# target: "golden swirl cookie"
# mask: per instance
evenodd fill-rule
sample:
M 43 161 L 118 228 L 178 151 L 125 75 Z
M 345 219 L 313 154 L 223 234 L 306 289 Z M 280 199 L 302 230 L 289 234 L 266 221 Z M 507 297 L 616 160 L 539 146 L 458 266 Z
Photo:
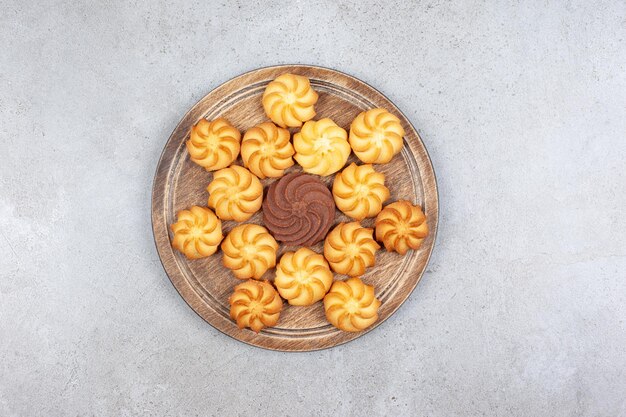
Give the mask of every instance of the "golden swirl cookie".
M 191 130 L 190 135 L 190 139 L 186 142 L 186 146 L 192 161 L 203 167 L 208 171 L 215 171 L 229 166 L 238 156 L 240 148 L 241 133 L 223 118 L 219 118 L 211 122 L 201 119 Z
M 209 193 L 208 206 L 215 209 L 217 216 L 223 220 L 234 220 L 240 222 L 247 220 L 256 212 L 261 208 L 263 196 L 263 188 L 261 183 L 257 177 L 245 168 L 237 165 L 233 165 L 228 168 L 222 169 L 214 173 L 213 179 L 207 187 Z
M 357 220 L 361 220 L 367 217 L 372 217 L 378 214 L 382 208 L 382 203 L 388 199 L 390 195 L 388 188 L 384 185 L 385 179 L 384 174 L 376 172 L 371 164 L 358 166 L 354 162 L 335 176 L 332 190 L 335 203 L 338 209 L 347 215 Z
M 177 222 L 171 225 L 171 229 L 174 234 L 172 241 L 172 246 L 181 252 L 189 259 L 197 259 L 209 256 L 215 253 L 223 237 L 221 226 L 221 222 L 211 210 L 205 207 L 192 206 L 189 210 L 183 210 L 177 213 Z
M 244 135 L 241 146 L 241 153 L 244 164 L 252 172 L 260 178 L 272 177 L 273 178 L 280 177 L 284 174 L 284 170 L 290 167 L 294 164 L 292 157 L 294 153 L 293 147 L 290 141 L 290 134 L 288 130 L 279 128 L 274 124 L 270 122 L 264 122 L 248 130 Z
M 332 325 L 344 331 L 355 332 L 363 330 L 373 324 L 379 318 L 377 313 L 381 303 L 375 296 L 374 287 L 363 283 L 360 278 L 356 277 L 343 281 L 335 281 L 329 292 L 324 298 L 324 306 L 327 319 Z
M 262 102 L 266 115 L 275 123 L 283 128 L 288 127 L 300 127 L 302 123 L 311 119 L 315 116 L 314 106 L 318 99 L 318 94 L 312 89 L 308 78 L 302 76 L 291 74 L 283 74 L 268 84 L 263 95 Z
M 413 205 L 407 201 L 399 201 L 388 205 L 379 213 L 375 220 L 376 236 L 377 241 L 382 241 L 387 251 L 395 251 L 401 254 L 405 254 L 409 248 L 415 250 L 419 248 L 428 234 L 428 226 L 426 221 L 426 217 L 419 205 Z
M 350 223 L 341 223 L 334 228 L 328 235 L 325 240 L 324 247 L 324 256 L 328 261 L 333 271 L 340 274 L 345 274 L 351 276 L 355 276 L 364 274 L 366 268 L 375 265 L 375 251 L 381 247 L 377 243 L 373 238 L 373 229 L 361 227 L 360 222 L 352 222 Z
M 360 113 L 353 121 L 350 127 L 349 143 L 357 157 L 364 163 L 373 163 L 380 164 L 389 162 L 395 154 L 401 151 L 403 144 L 403 137 L 405 132 L 398 118 L 384 109 L 376 108 Z
M 238 327 L 241 329 L 248 327 L 257 333 L 265 327 L 270 327 L 277 324 L 283 305 L 282 300 L 274 288 L 268 282 L 262 281 L 249 280 L 235 286 L 233 294 L 229 297 L 230 309 L 230 317 L 236 321 Z
M 277 267 L 274 283 L 280 295 L 292 305 L 303 306 L 311 305 L 323 298 L 330 288 L 333 280 L 333 275 L 326 261 L 322 255 L 303 247 L 294 252 L 286 252 L 282 257 Z
M 305 123 L 300 132 L 295 134 L 293 140 L 296 153 L 295 157 L 296 161 L 300 164 L 305 172 L 324 176 L 332 174 L 340 170 L 345 164 L 350 154 L 351 150 L 350 146 L 347 140 L 347 132 L 336 124 L 331 119 L 325 118 L 318 121 L 309 121 Z
M 273 268 L 276 264 L 276 254 L 278 247 L 276 240 L 272 237 L 264 227 L 254 224 L 243 224 L 237 226 L 231 230 L 222 243 L 221 248 L 223 252 L 223 262 L 224 266 L 232 270 L 236 278 L 241 279 L 246 279 L 250 278 L 259 279 L 268 269 Z

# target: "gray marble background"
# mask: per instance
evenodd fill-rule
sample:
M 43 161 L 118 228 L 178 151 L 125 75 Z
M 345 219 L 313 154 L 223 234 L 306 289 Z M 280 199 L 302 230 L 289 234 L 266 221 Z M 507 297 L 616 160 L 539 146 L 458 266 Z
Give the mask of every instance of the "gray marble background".
M 419 2 L 245 1 L 228 3 L 167 1 L 0 1 L 0 416 L 252 416 L 622 416 L 626 415 L 626 4 L 622 1 Z M 361 78 L 389 96 L 419 129 L 433 160 L 440 188 L 441 219 L 437 244 L 426 275 L 407 303 L 379 329 L 345 346 L 308 354 L 277 353 L 250 347 L 226 337 L 205 323 L 183 302 L 165 275 L 153 245 L 150 220 L 151 181 L 162 147 L 183 113 L 211 89 L 244 71 L 280 63 L 308 63 L 335 68 Z

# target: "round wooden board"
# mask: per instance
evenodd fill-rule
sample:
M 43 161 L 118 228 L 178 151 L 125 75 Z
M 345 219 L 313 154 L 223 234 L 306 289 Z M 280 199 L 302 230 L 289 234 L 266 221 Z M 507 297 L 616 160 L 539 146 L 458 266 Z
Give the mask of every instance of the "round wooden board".
M 300 65 L 286 65 L 259 69 L 239 76 L 223 84 L 205 96 L 185 115 L 168 140 L 159 161 L 154 181 L 152 200 L 152 225 L 157 248 L 162 263 L 173 284 L 185 300 L 200 316 L 217 329 L 234 338 L 249 344 L 269 349 L 285 351 L 309 351 L 332 347 L 354 339 L 373 329 L 392 315 L 409 296 L 422 276 L 434 245 L 438 219 L 438 199 L 435 175 L 426 150 L 417 132 L 398 108 L 381 93 L 358 79 L 331 69 Z M 190 161 L 185 145 L 191 127 L 203 117 L 210 120 L 223 116 L 242 132 L 267 119 L 261 104 L 261 98 L 266 85 L 282 73 L 300 74 L 309 78 L 313 87 L 320 95 L 315 108 L 318 119 L 328 116 L 347 131 L 351 122 L 360 111 L 378 107 L 383 107 L 399 117 L 406 132 L 404 149 L 390 163 L 374 167 L 385 174 L 391 197 L 386 204 L 403 198 L 422 205 L 427 216 L 430 233 L 419 250 L 409 252 L 404 256 L 379 250 L 376 257 L 376 266 L 369 268 L 362 278 L 365 283 L 374 285 L 377 296 L 382 302 L 377 323 L 365 331 L 356 333 L 343 332 L 333 327 L 326 321 L 321 301 L 309 307 L 294 307 L 285 303 L 277 327 L 263 329 L 258 335 L 248 329 L 239 329 L 229 317 L 228 298 L 234 286 L 240 282 L 222 264 L 221 250 L 209 258 L 190 261 L 171 247 L 169 226 L 176 221 L 176 213 L 193 205 L 206 206 L 208 197 L 206 189 L 213 175 Z M 335 223 L 352 221 L 337 209 Z M 261 212 L 257 212 L 248 222 L 263 225 Z M 233 221 L 223 222 L 224 236 L 235 226 Z M 277 260 L 285 251 L 297 249 L 281 245 Z M 311 249 L 322 254 L 323 241 Z M 334 175 L 322 178 L 331 188 Z M 264 275 L 264 279 L 273 280 L 274 269 Z M 361 224 L 373 228 L 373 219 L 367 219 Z M 274 180 L 262 180 L 265 188 Z M 348 162 L 358 162 L 353 153 Z M 346 276 L 336 274 L 335 279 L 344 280 Z M 288 171 L 301 169 L 297 164 Z M 240 158 L 236 163 L 242 165 Z

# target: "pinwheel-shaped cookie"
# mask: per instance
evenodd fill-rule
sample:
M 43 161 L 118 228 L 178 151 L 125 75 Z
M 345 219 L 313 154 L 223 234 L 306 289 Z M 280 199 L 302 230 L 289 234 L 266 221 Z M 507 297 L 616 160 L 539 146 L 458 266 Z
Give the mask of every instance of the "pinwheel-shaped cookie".
M 292 157 L 294 153 L 293 147 L 290 141 L 290 134 L 288 130 L 278 127 L 270 122 L 265 122 L 248 130 L 244 135 L 241 146 L 241 153 L 244 164 L 253 173 L 262 179 L 268 177 L 281 177 L 286 169 L 294 164 Z
M 366 268 L 375 265 L 375 253 L 380 247 L 373 238 L 373 230 L 370 228 L 364 228 L 357 222 L 341 223 L 334 228 L 328 235 L 325 240 L 324 247 L 324 255 L 333 270 L 337 273 L 352 276 L 356 276 L 364 274 Z
M 428 234 L 429 229 L 426 221 L 426 217 L 419 205 L 413 205 L 407 201 L 399 201 L 388 205 L 379 213 L 375 220 L 376 236 L 377 241 L 382 241 L 387 251 L 395 251 L 401 254 L 405 254 L 410 249 L 418 249 Z
M 295 172 L 287 175 L 270 185 L 263 206 L 263 221 L 276 239 L 290 246 L 310 246 L 322 240 L 334 222 L 335 206 L 331 193 L 323 182 L 318 177 L 300 172 Z
M 292 305 L 305 306 L 313 304 L 323 298 L 331 286 L 333 279 L 333 275 L 326 261 L 322 255 L 314 252 L 307 248 L 301 248 L 294 252 L 286 252 L 282 257 L 277 267 L 274 283 L 280 295 Z
M 333 185 L 333 194 L 335 203 L 338 208 L 347 215 L 357 220 L 361 220 L 367 217 L 372 217 L 376 215 L 381 211 L 383 202 L 389 198 L 389 189 L 384 185 L 385 179 L 384 174 L 376 172 L 371 164 L 359 166 L 352 163 L 340 173 L 336 175 Z
M 208 206 L 214 208 L 218 217 L 223 220 L 234 220 L 240 222 L 249 219 L 253 214 L 259 210 L 262 204 L 263 194 L 263 188 L 261 183 L 257 177 L 245 168 L 237 165 L 233 165 L 228 168 L 221 169 L 214 174 L 213 179 L 207 188 L 209 193 Z
M 389 162 L 395 154 L 401 151 L 403 144 L 403 137 L 405 133 L 398 118 L 384 109 L 376 108 L 360 113 L 353 121 L 350 127 L 349 143 L 357 157 L 364 163 L 373 163 L 380 164 Z
M 283 74 L 268 84 L 263 95 L 262 102 L 266 115 L 275 123 L 282 127 L 300 127 L 302 123 L 311 119 L 315 116 L 314 106 L 318 99 L 318 94 L 312 89 L 308 78 L 302 76 L 291 74 Z
M 257 333 L 265 327 L 270 327 L 277 324 L 283 304 L 281 298 L 270 283 L 262 281 L 249 280 L 236 286 L 233 293 L 229 298 L 231 318 L 236 321 L 237 325 L 240 329 L 248 327 Z
M 211 210 L 205 207 L 192 206 L 190 210 L 182 210 L 177 215 L 177 222 L 171 225 L 171 229 L 174 234 L 172 241 L 172 246 L 181 252 L 189 259 L 197 259 L 209 256 L 215 253 L 223 237 L 221 226 L 221 222 Z
M 276 265 L 276 254 L 278 247 L 276 240 L 272 237 L 264 227 L 254 224 L 243 224 L 237 226 L 231 230 L 222 243 L 221 248 L 223 252 L 223 263 L 225 267 L 230 268 L 237 279 L 247 279 L 249 278 L 260 279 L 265 272 Z
M 327 320 L 334 326 L 344 331 L 355 332 L 363 330 L 373 324 L 379 318 L 377 313 L 381 303 L 375 296 L 374 287 L 363 283 L 360 278 L 356 277 L 343 281 L 335 281 L 329 292 L 324 298 L 324 304 Z
M 325 118 L 318 121 L 309 121 L 305 123 L 300 132 L 296 133 L 293 140 L 296 153 L 295 157 L 296 161 L 300 164 L 305 172 L 324 176 L 332 174 L 340 170 L 345 164 L 350 154 L 351 150 L 350 146 L 347 140 L 347 132 L 336 124 L 331 119 Z
M 231 125 L 223 118 L 219 118 L 211 122 L 201 119 L 191 130 L 190 135 L 190 139 L 186 142 L 186 146 L 192 161 L 203 167 L 208 171 L 215 171 L 229 166 L 238 156 L 240 149 L 240 143 L 241 135 L 239 131 Z

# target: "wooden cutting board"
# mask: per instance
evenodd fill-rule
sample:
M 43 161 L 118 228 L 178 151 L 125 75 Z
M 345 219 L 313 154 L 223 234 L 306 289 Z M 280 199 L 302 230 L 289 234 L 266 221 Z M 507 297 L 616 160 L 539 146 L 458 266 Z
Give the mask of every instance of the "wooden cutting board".
M 153 185 L 152 206 L 152 221 L 154 237 L 161 261 L 170 279 L 183 298 L 198 314 L 215 328 L 236 339 L 249 344 L 269 349 L 285 351 L 308 351 L 332 347 L 357 338 L 378 326 L 393 314 L 409 296 L 419 281 L 425 269 L 434 245 L 438 219 L 438 199 L 435 175 L 424 144 L 409 121 L 392 102 L 374 88 L 355 78 L 331 69 L 300 65 L 286 65 L 258 69 L 239 76 L 223 84 L 208 94 L 188 111 L 173 132 L 166 144 L 159 161 Z M 355 116 L 363 110 L 382 107 L 399 117 L 406 132 L 404 149 L 390 163 L 374 167 L 384 174 L 392 196 L 385 204 L 401 199 L 406 199 L 423 206 L 431 233 L 418 251 L 409 251 L 405 256 L 378 250 L 375 265 L 361 277 L 365 283 L 374 285 L 377 296 L 382 302 L 377 323 L 365 331 L 356 333 L 342 332 L 326 322 L 322 301 L 307 307 L 291 307 L 285 302 L 278 326 L 265 329 L 257 334 L 248 329 L 239 329 L 229 317 L 228 298 L 234 286 L 240 282 L 222 264 L 221 250 L 209 258 L 190 261 L 171 247 L 169 226 L 176 221 L 176 213 L 193 205 L 206 206 L 208 197 L 206 189 L 213 175 L 190 161 L 185 145 L 191 127 L 203 117 L 209 120 L 224 117 L 243 133 L 256 124 L 267 121 L 261 102 L 263 91 L 269 82 L 283 73 L 299 74 L 310 78 L 312 87 L 320 94 L 316 107 L 317 119 L 328 117 L 347 130 Z M 352 221 L 337 209 L 335 223 Z M 247 223 L 263 224 L 260 210 Z M 224 236 L 235 226 L 235 222 L 227 221 L 223 223 Z M 277 259 L 286 251 L 298 249 L 281 245 Z M 322 253 L 323 242 L 311 247 L 315 252 Z M 275 270 L 270 270 L 262 277 L 271 281 Z M 322 178 L 331 188 L 334 175 Z M 361 224 L 373 228 L 373 219 L 367 219 Z M 262 180 L 265 188 L 276 179 Z M 358 162 L 353 153 L 348 162 Z M 301 169 L 297 164 L 287 172 Z M 342 275 L 336 275 L 335 279 L 347 279 Z

